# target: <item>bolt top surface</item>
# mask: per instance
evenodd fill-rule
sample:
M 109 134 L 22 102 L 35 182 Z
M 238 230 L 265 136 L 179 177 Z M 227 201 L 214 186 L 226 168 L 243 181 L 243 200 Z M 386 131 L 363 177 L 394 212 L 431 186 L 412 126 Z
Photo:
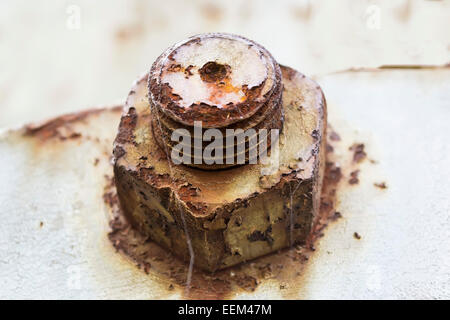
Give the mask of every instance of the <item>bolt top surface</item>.
M 279 66 L 266 49 L 251 40 L 235 35 L 214 33 L 195 36 L 176 44 L 165 51 L 153 64 L 149 77 L 149 92 L 150 104 L 164 114 L 176 121 L 186 125 L 193 125 L 194 121 L 202 121 L 203 127 L 223 127 L 247 119 L 257 112 L 281 87 L 281 76 Z

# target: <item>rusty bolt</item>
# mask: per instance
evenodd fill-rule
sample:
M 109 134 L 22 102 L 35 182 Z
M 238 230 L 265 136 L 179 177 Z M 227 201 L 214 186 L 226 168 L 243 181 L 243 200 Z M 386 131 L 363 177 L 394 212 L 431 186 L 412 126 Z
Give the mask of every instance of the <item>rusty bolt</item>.
M 267 51 L 259 45 L 242 37 L 224 34 L 207 34 L 193 37 L 166 50 L 154 63 L 149 74 L 136 81 L 127 99 L 114 147 L 114 177 L 118 196 L 124 216 L 134 228 L 167 250 L 190 263 L 189 270 L 194 265 L 209 271 L 215 271 L 274 252 L 297 243 L 306 243 L 322 215 L 319 211 L 321 185 L 326 163 L 326 103 L 320 87 L 313 81 L 294 69 L 278 65 Z M 213 131 L 221 139 L 234 129 L 248 130 L 254 138 L 259 130 L 282 129 L 282 144 L 271 143 L 270 161 L 223 170 L 207 172 L 176 164 L 173 156 L 180 144 L 192 146 L 192 139 L 173 142 L 171 133 L 194 136 L 194 160 L 198 160 L 199 149 L 203 158 L 212 155 L 203 143 L 195 145 L 195 132 L 200 133 L 196 121 L 202 121 L 205 135 Z M 241 159 L 244 152 L 242 138 L 231 143 Z M 203 169 L 220 169 L 220 162 L 213 164 L 206 162 L 199 165 Z M 180 148 L 185 156 L 192 148 Z M 213 153 L 222 157 L 220 146 Z
M 218 128 L 226 135 L 225 130 L 229 128 L 236 129 L 283 129 L 283 112 L 281 107 L 282 87 L 280 67 L 268 51 L 257 43 L 239 36 L 220 33 L 211 33 L 192 37 L 169 48 L 156 60 L 151 69 L 148 80 L 149 100 L 155 122 L 153 128 L 159 144 L 162 148 L 172 148 L 173 144 L 170 139 L 172 133 L 175 129 L 184 128 L 193 133 L 194 122 L 201 121 L 203 128 Z M 206 169 L 213 169 L 217 166 L 200 165 Z

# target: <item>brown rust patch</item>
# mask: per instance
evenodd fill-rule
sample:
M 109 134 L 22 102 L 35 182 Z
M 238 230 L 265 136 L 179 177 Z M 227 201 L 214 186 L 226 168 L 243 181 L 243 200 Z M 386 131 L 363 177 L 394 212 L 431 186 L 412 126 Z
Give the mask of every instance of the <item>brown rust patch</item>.
M 356 171 L 352 171 L 350 174 L 349 184 L 354 185 L 352 184 L 357 184 L 359 183 L 359 179 L 358 177 L 360 170 L 354 170 Z
M 136 126 L 137 122 L 137 117 L 136 109 L 134 108 L 128 108 L 128 113 L 123 116 L 122 115 L 120 126 L 123 129 L 119 131 L 119 132 L 116 138 L 116 142 L 123 144 L 124 144 L 135 139 L 134 138 L 133 132 Z
M 205 64 L 199 69 L 199 73 L 202 80 L 209 83 L 213 83 L 225 80 L 227 77 L 228 79 L 231 72 L 231 69 L 229 65 L 226 65 L 220 64 L 214 61 L 210 61 Z
M 331 182 L 338 183 L 342 177 L 342 175 L 341 168 L 338 166 L 333 162 L 326 162 L 326 174 L 328 178 Z
M 80 132 L 74 132 L 71 126 L 73 124 L 84 120 L 91 115 L 98 114 L 106 110 L 110 110 L 118 112 L 122 110 L 122 105 L 109 108 L 90 109 L 53 118 L 40 123 L 29 124 L 24 127 L 24 135 L 37 138 L 44 142 L 52 138 L 57 138 L 61 140 L 76 139 L 81 137 Z
M 308 2 L 304 5 L 298 5 L 290 7 L 289 11 L 295 19 L 306 22 L 310 20 L 313 12 L 312 6 L 311 2 Z
M 374 186 L 381 189 L 387 189 L 387 186 L 385 182 L 380 182 L 382 183 L 374 183 Z
M 413 8 L 411 0 L 405 0 L 402 4 L 393 10 L 396 16 L 400 21 L 405 23 L 410 19 L 412 11 L 412 7 Z
M 202 6 L 201 7 L 201 12 L 204 17 L 208 20 L 212 22 L 219 22 L 223 16 L 223 12 L 222 8 L 212 3 L 208 3 Z
M 111 208 L 112 217 L 110 221 L 111 232 L 109 234 L 109 238 L 116 249 L 127 257 L 146 274 L 151 273 L 164 278 L 171 284 L 167 290 L 169 295 L 176 288 L 188 299 L 229 299 L 242 292 L 254 292 L 259 284 L 269 279 L 275 279 L 279 284 L 279 290 L 288 297 L 292 292 L 289 284 L 293 281 L 301 282 L 301 278 L 310 256 L 315 251 L 314 242 L 323 235 L 324 230 L 328 224 L 341 218 L 341 213 L 335 210 L 337 190 L 339 188 L 342 176 L 341 169 L 330 157 L 327 162 L 322 188 L 320 214 L 306 243 L 255 259 L 250 262 L 242 264 L 212 273 L 205 272 L 194 267 L 190 288 L 186 288 L 186 279 L 188 271 L 188 265 L 132 228 L 122 214 L 119 205 L 112 177 L 106 177 L 107 183 L 105 187 L 104 198 L 105 203 Z M 195 198 L 197 192 L 202 190 L 192 190 L 191 186 L 184 184 L 177 188 L 184 196 Z M 253 241 L 267 241 L 270 234 L 270 230 L 261 235 L 255 233 Z
M 348 149 L 354 152 L 353 159 L 354 162 L 359 163 L 365 159 L 367 155 L 365 151 L 364 152 L 365 145 L 361 143 L 355 143 Z
M 138 23 L 134 23 L 132 24 L 124 25 L 117 28 L 114 35 L 116 40 L 119 42 L 127 42 L 127 41 L 141 37 L 145 32 L 145 29 L 143 24 Z
M 272 245 L 274 241 L 274 240 L 271 235 L 272 231 L 272 225 L 271 225 L 263 232 L 262 232 L 258 230 L 255 231 L 248 236 L 248 240 L 252 242 L 257 241 L 265 241 L 270 245 Z
M 280 68 L 268 51 L 258 44 L 245 38 L 233 35 L 217 33 L 194 36 L 185 41 L 170 48 L 160 56 L 152 66 L 148 83 L 150 104 L 173 120 L 184 125 L 193 126 L 194 121 L 202 121 L 205 128 L 218 128 L 227 126 L 250 118 L 259 110 L 268 104 L 279 103 L 279 101 L 273 101 L 282 88 Z M 256 83 L 244 81 L 245 75 L 237 73 L 243 71 L 238 68 L 234 70 L 226 63 L 216 63 L 217 58 L 213 52 L 210 57 L 204 57 L 207 62 L 202 65 L 192 65 L 185 61 L 185 65 L 176 60 L 176 54 L 187 47 L 204 45 L 212 39 L 234 42 L 245 45 L 249 52 L 257 50 L 263 62 L 267 60 L 265 66 L 267 73 L 265 78 L 261 76 L 260 82 Z M 191 97 L 180 96 L 168 82 L 174 81 L 180 86 L 179 80 L 166 80 L 166 74 L 175 73 L 184 73 L 186 81 L 182 85 L 186 86 L 197 81 L 195 77 L 191 78 L 192 73 L 198 73 L 200 77 L 207 85 L 209 96 L 202 96 L 206 93 L 198 93 Z M 237 97 L 229 96 L 230 93 L 236 93 Z M 233 80 L 239 79 L 238 83 L 233 84 Z M 236 98 L 244 92 L 243 97 Z M 247 60 L 241 63 L 249 63 Z M 196 61 L 198 57 L 191 60 Z
M 341 140 L 340 136 L 334 131 L 332 129 L 329 135 L 329 139 L 332 141 L 339 141 Z

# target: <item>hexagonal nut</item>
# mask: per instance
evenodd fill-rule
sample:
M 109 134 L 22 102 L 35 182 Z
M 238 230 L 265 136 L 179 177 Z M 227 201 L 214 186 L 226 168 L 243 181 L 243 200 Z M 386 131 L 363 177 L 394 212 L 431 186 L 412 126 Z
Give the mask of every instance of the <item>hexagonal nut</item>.
M 306 240 L 318 215 L 321 186 L 325 161 L 326 117 L 326 103 L 320 87 L 313 81 L 291 68 L 281 67 L 284 90 L 282 102 L 285 118 L 284 127 L 279 139 L 278 166 L 270 172 L 264 171 L 267 165 L 261 164 L 244 165 L 225 170 L 206 171 L 172 163 L 166 153 L 156 144 L 152 128 L 152 114 L 147 97 L 147 75 L 137 81 L 128 97 L 114 148 L 114 165 L 115 181 L 122 210 L 132 225 L 151 239 L 183 259 L 189 261 L 188 237 L 194 250 L 195 265 L 209 271 L 214 271 L 244 262 Z

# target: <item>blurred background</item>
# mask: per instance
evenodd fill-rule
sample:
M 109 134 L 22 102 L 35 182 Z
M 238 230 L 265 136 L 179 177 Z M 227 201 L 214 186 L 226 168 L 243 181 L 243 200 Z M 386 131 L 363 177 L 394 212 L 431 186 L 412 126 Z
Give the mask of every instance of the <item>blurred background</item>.
M 310 76 L 319 75 L 348 68 L 375 67 L 382 65 L 441 65 L 450 63 L 450 0 L 370 0 L 323 0 L 319 1 L 299 0 L 268 1 L 246 0 L 207 1 L 203 0 L 180 1 L 108 0 L 41 0 L 37 1 L 13 0 L 0 0 L 0 128 L 13 127 L 32 121 L 38 121 L 54 115 L 91 107 L 123 102 L 134 79 L 148 70 L 155 59 L 163 50 L 172 44 L 194 34 L 208 32 L 229 32 L 243 35 L 264 45 L 281 64 L 289 65 Z

